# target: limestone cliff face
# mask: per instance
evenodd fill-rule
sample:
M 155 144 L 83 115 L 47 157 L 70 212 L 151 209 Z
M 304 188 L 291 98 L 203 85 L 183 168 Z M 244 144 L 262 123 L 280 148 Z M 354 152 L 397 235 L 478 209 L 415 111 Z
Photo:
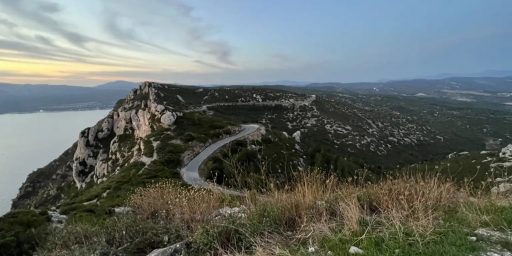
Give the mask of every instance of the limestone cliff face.
M 159 94 L 155 87 L 160 86 L 149 82 L 145 82 L 138 88 L 132 91 L 120 106 L 109 113 L 107 117 L 94 126 L 83 130 L 80 134 L 77 143 L 77 147 L 72 161 L 73 178 L 78 188 L 82 188 L 89 182 L 93 181 L 98 183 L 104 181 L 108 176 L 117 171 L 120 167 L 124 163 L 140 160 L 142 156 L 143 141 L 151 132 L 160 127 L 168 128 L 172 126 L 176 119 L 182 113 L 178 112 L 174 112 L 172 107 L 160 104 L 158 100 Z
M 30 174 L 20 189 L 18 196 L 13 200 L 12 209 L 46 207 L 58 204 L 63 198 L 63 190 L 73 184 L 80 189 L 90 182 L 99 183 L 107 179 L 123 166 L 132 161 L 143 160 L 147 163 L 149 158 L 143 158 L 143 142 L 152 131 L 161 127 L 170 128 L 181 114 L 163 101 L 157 89 L 160 85 L 149 82 L 144 82 L 130 93 L 127 98 L 119 102 L 109 114 L 95 125 L 80 132 L 76 143 L 62 154 L 58 159 Z

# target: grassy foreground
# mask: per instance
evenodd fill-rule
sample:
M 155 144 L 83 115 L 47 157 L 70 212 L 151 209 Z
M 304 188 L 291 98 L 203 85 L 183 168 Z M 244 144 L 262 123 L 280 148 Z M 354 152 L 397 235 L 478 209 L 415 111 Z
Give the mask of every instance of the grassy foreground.
M 486 244 L 468 239 L 477 228 L 487 227 L 500 231 L 509 231 L 512 227 L 512 208 L 506 198 L 495 197 L 459 186 L 449 180 L 436 176 L 404 176 L 375 183 L 341 182 L 331 177 L 327 177 L 314 173 L 298 178 L 295 183 L 283 189 L 272 191 L 264 195 L 250 192 L 244 197 L 230 196 L 210 191 L 186 187 L 170 182 L 159 183 L 136 191 L 126 203 L 134 210 L 132 214 L 120 215 L 94 223 L 70 222 L 63 228 L 49 228 L 50 234 L 38 250 L 39 255 L 144 255 L 154 249 L 185 241 L 187 255 L 348 255 L 349 247 L 354 246 L 364 250 L 364 255 L 473 255 L 486 249 Z M 224 207 L 234 207 L 230 213 L 220 214 L 218 210 Z

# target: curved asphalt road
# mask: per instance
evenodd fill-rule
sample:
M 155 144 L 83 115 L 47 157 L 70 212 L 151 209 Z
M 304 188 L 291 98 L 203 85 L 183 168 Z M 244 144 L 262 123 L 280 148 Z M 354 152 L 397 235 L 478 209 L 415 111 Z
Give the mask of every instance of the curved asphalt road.
M 259 126 L 255 124 L 247 124 L 241 126 L 242 130 L 237 134 L 220 140 L 212 144 L 206 148 L 190 161 L 186 166 L 181 169 L 181 175 L 184 181 L 189 184 L 195 187 L 200 187 L 223 190 L 223 192 L 230 193 L 239 194 L 240 192 L 233 191 L 217 186 L 202 179 L 199 175 L 199 168 L 204 161 L 216 151 L 220 148 L 228 143 L 251 134 L 256 131 Z

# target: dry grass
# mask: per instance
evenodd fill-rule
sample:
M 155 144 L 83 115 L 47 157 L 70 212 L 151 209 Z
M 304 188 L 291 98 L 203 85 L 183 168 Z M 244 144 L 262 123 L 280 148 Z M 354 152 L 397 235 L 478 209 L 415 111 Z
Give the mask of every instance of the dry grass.
M 360 224 L 362 220 L 373 218 L 387 228 L 392 227 L 396 231 L 406 229 L 422 233 L 428 233 L 433 229 L 439 219 L 442 210 L 458 203 L 468 194 L 460 189 L 451 181 L 437 176 L 405 176 L 372 184 L 357 185 L 349 182 L 341 182 L 332 177 L 327 178 L 317 173 L 309 173 L 299 178 L 296 184 L 287 189 L 274 191 L 266 197 L 248 197 L 248 204 L 253 209 L 267 205 L 271 205 L 277 208 L 282 215 L 287 228 L 295 231 L 297 236 L 301 238 L 306 238 L 327 233 L 334 229 L 342 229 L 351 234 L 361 229 Z
M 385 219 L 385 223 L 393 225 L 397 229 L 404 227 L 410 228 L 415 231 L 424 233 L 432 231 L 441 214 L 441 210 L 449 206 L 455 205 L 467 198 L 467 193 L 463 190 L 459 189 L 453 182 L 439 176 L 431 176 L 417 175 L 415 176 L 404 176 L 397 179 L 389 180 L 384 180 L 378 183 L 369 185 L 365 188 L 368 194 L 368 207 L 372 208 L 376 215 L 381 216 Z
M 131 195 L 128 201 L 128 206 L 134 209 L 137 214 L 145 218 L 155 218 L 183 225 L 187 227 L 194 227 L 204 223 L 214 211 L 220 208 L 224 205 L 225 196 L 217 192 L 202 189 L 190 188 L 181 186 L 173 182 L 162 182 L 145 188 L 137 189 L 133 195 Z
M 489 195 L 483 194 L 479 194 L 470 198 L 460 205 L 459 210 L 465 220 L 473 227 L 490 226 L 490 227 L 500 229 L 504 228 L 504 224 L 506 217 L 500 215 L 508 215 L 505 213 L 499 211 L 508 208 L 512 205 L 512 199 L 509 194 L 498 194 L 500 195 L 493 194 Z M 495 218 L 498 214 L 499 218 Z
M 451 207 L 457 207 L 468 201 L 469 196 L 466 189 L 458 187 L 450 180 L 439 176 L 417 175 L 406 175 L 373 183 L 345 182 L 313 172 L 297 177 L 296 182 L 283 189 L 275 189 L 264 195 L 253 191 L 246 194 L 245 200 L 239 201 L 249 209 L 247 219 L 241 219 L 242 226 L 236 228 L 237 232 L 242 232 L 251 245 L 251 253 L 262 255 L 287 254 L 280 249 L 294 243 L 314 243 L 327 235 L 343 232 L 350 236 L 364 236 L 368 232 L 392 232 L 399 235 L 405 232 L 414 232 L 419 237 L 427 237 L 438 225 L 445 210 Z M 195 227 L 212 225 L 211 213 L 225 205 L 223 195 L 208 191 L 182 187 L 172 183 L 161 183 L 138 191 L 131 197 L 129 205 L 140 215 L 150 218 L 156 217 Z M 237 248 L 248 248 L 237 244 L 228 244 L 219 238 L 218 244 L 213 246 L 225 254 L 233 252 L 236 256 Z M 236 246 L 231 251 L 230 246 Z
M 259 207 L 267 207 L 269 206 L 277 208 L 281 214 L 286 229 L 293 230 L 308 228 L 313 223 L 319 227 L 323 224 L 328 223 L 329 212 L 325 200 L 334 197 L 336 192 L 336 180 L 333 178 L 323 179 L 320 174 L 308 174 L 300 178 L 297 183 L 288 189 L 272 191 L 267 197 L 256 197 L 248 198 L 249 203 L 255 210 Z M 257 201 L 252 200 L 257 199 Z

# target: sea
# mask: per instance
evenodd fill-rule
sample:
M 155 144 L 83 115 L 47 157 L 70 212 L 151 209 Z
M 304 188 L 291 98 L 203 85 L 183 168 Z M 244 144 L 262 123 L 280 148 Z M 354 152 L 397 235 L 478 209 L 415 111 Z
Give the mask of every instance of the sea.
M 39 168 L 44 166 L 56 158 L 73 144 L 77 139 L 80 131 L 95 124 L 101 119 L 106 116 L 109 110 L 88 110 L 84 111 L 45 112 L 14 114 L 0 114 L 0 216 L 9 211 L 12 199 L 16 197 L 18 191 L 28 174 Z

